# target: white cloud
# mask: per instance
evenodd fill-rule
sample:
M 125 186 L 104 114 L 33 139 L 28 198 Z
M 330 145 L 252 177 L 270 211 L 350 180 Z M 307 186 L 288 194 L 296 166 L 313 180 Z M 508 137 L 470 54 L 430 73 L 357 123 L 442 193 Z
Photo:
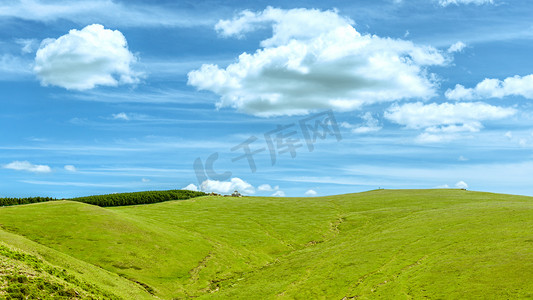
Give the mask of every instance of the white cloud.
M 461 161 L 468 161 L 469 159 L 461 155 L 462 156 L 459 156 L 458 160 Z
M 488 4 L 492 4 L 495 2 L 492 0 L 439 0 L 439 4 L 442 6 L 447 6 L 452 4 L 456 5 L 465 4 L 472 4 L 479 5 Z
M 274 197 L 284 197 L 286 196 L 284 192 L 280 190 L 277 191 L 270 196 Z
M 243 194 L 255 194 L 255 188 L 250 184 L 246 182 L 239 178 L 231 178 L 231 181 L 223 181 L 211 180 L 209 179 L 201 183 L 200 190 L 207 192 L 213 192 L 223 194 L 227 194 L 231 193 L 236 190 Z
M 151 180 L 147 178 L 143 178 L 140 180 L 144 183 L 147 183 L 151 181 Z
M 440 143 L 449 142 L 457 139 L 461 136 L 457 134 L 432 134 L 427 132 L 423 132 L 416 137 L 415 142 L 424 144 L 429 143 Z
M 435 83 L 432 74 L 427 73 L 426 66 L 447 64 L 448 60 L 446 56 L 433 47 L 417 45 L 409 41 L 380 37 L 368 34 L 362 35 L 352 27 L 353 21 L 340 15 L 335 11 L 322 11 L 314 9 L 298 9 L 284 10 L 269 7 L 262 12 L 245 11 L 232 20 L 221 20 L 215 27 L 222 37 L 239 36 L 261 27 L 272 25 L 273 36 L 261 42 L 261 47 L 252 54 L 242 53 L 236 62 L 224 68 L 211 64 L 205 64 L 199 69 L 189 72 L 188 83 L 200 90 L 209 90 L 221 96 L 217 108 L 232 107 L 242 112 L 262 116 L 305 114 L 313 110 L 330 108 L 341 111 L 355 110 L 366 104 L 412 98 L 429 98 L 435 95 Z
M 3 166 L 3 168 L 21 171 L 27 171 L 37 173 L 47 173 L 51 172 L 51 168 L 49 166 L 45 165 L 39 165 L 31 164 L 30 162 L 26 161 L 14 161 L 10 163 Z
M 304 194 L 304 195 L 309 197 L 316 196 L 317 194 L 317 192 L 311 189 L 307 190 Z
M 183 188 L 181 189 L 183 190 L 198 191 L 198 187 L 195 185 L 191 183 L 192 184 L 190 184 Z
M 467 183 L 464 182 L 464 181 L 460 181 L 456 183 L 455 186 L 456 187 L 462 189 L 467 189 L 468 187 Z
M 121 113 L 113 114 L 112 113 L 112 118 L 118 120 L 130 120 L 129 116 L 126 113 L 122 112 Z
M 34 70 L 43 85 L 56 85 L 67 89 L 80 90 L 91 89 L 99 85 L 110 86 L 115 86 L 119 84 L 133 84 L 138 82 L 140 74 L 132 71 L 131 65 L 136 62 L 136 57 L 127 49 L 127 42 L 123 34 L 117 30 L 109 30 L 98 24 L 92 24 L 80 30 L 74 29 L 57 39 L 47 39 L 43 40 L 35 58 Z
M 258 191 L 263 192 L 269 192 L 274 190 L 274 188 L 273 188 L 268 184 L 264 184 L 260 185 L 257 189 Z
M 509 96 L 521 96 L 528 99 L 533 99 L 533 73 L 522 77 L 517 75 L 513 77 L 509 77 L 503 80 L 487 78 L 480 82 L 473 88 L 465 88 L 463 85 L 457 84 L 454 89 L 449 89 L 445 92 L 445 96 L 449 99 L 456 100 L 467 100 L 493 98 L 501 98 Z
M 24 77 L 32 75 L 31 62 L 20 57 L 7 54 L 0 54 L 0 79 L 12 80 L 16 77 Z
M 345 128 L 350 129 L 354 133 L 360 133 L 358 134 L 374 132 L 381 130 L 382 128 L 383 127 L 379 126 L 379 121 L 375 118 L 374 118 L 370 112 L 366 112 L 365 114 L 360 117 L 363 119 L 364 123 L 360 125 L 352 125 L 346 122 L 341 123 L 341 126 Z
M 210 12 L 202 12 L 202 17 L 180 10 L 174 10 L 163 7 L 151 5 L 131 4 L 126 4 L 118 3 L 112 0 L 79 0 L 75 1 L 53 0 L 12 0 L 0 2 L 0 17 L 15 18 L 26 20 L 45 22 L 51 22 L 59 20 L 67 20 L 79 24 L 84 24 L 95 22 L 117 26 L 131 26 L 135 27 L 148 26 L 165 26 L 188 27 L 203 25 L 209 25 L 215 23 L 214 19 L 210 16 Z
M 412 129 L 425 129 L 425 131 L 417 137 L 417 142 L 426 143 L 445 142 L 460 138 L 460 133 L 467 132 L 479 132 L 483 127 L 480 121 L 499 120 L 513 115 L 517 112 L 514 108 L 494 106 L 480 102 L 429 104 L 424 104 L 420 102 L 408 103 L 400 106 L 396 104 L 392 105 L 384 114 L 385 118 L 393 122 Z
M 470 132 L 479 132 L 483 127 L 481 123 L 476 121 L 471 121 L 471 122 L 458 125 L 454 125 L 434 126 L 426 128 L 426 132 L 433 133 L 449 133 Z
M 447 51 L 450 53 L 460 52 L 464 51 L 463 50 L 466 46 L 467 45 L 460 41 L 458 41 L 450 46 Z
M 65 165 L 64 168 L 67 171 L 72 172 L 76 172 L 77 170 L 75 166 L 73 165 Z
M 479 128 L 478 121 L 502 119 L 514 115 L 516 112 L 515 108 L 495 106 L 480 102 L 452 103 L 446 103 L 438 104 L 436 103 L 426 104 L 418 102 L 415 103 L 408 103 L 401 105 L 394 104 L 385 112 L 384 116 L 391 121 L 409 128 L 425 128 L 445 125 L 452 126 L 458 125 L 473 129 Z M 446 127 L 440 127 L 444 131 Z
M 518 144 L 522 147 L 526 147 L 527 145 L 527 140 L 523 138 L 521 138 L 520 140 L 519 138 Z
M 443 184 L 445 185 L 441 185 L 434 187 L 440 189 L 445 189 L 449 188 L 449 185 L 447 184 Z
M 34 52 L 38 46 L 38 41 L 35 39 L 16 39 L 15 42 L 20 45 L 22 46 L 21 51 L 26 54 Z
M 509 139 L 512 139 L 513 136 L 511 131 L 508 131 L 503 135 Z
M 256 30 L 267 25 L 272 24 L 273 36 L 270 38 L 261 42 L 261 46 L 266 47 L 272 47 L 286 45 L 292 40 L 307 40 L 314 39 L 319 34 L 333 31 L 341 27 L 354 24 L 353 20 L 339 15 L 336 11 L 321 11 L 317 9 L 294 9 L 286 10 L 268 7 L 264 11 L 255 13 L 247 10 L 241 12 L 238 16 L 231 20 L 221 20 L 215 25 L 215 29 L 221 36 L 228 37 L 234 36 L 241 37 L 246 33 Z

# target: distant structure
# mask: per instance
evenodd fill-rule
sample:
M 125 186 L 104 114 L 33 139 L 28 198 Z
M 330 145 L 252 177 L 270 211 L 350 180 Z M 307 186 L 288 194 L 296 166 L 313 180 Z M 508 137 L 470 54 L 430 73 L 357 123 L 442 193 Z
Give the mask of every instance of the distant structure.
M 211 196 L 219 196 L 221 195 L 213 192 L 212 192 L 208 195 Z
M 242 197 L 242 196 L 236 189 L 231 196 L 234 197 Z

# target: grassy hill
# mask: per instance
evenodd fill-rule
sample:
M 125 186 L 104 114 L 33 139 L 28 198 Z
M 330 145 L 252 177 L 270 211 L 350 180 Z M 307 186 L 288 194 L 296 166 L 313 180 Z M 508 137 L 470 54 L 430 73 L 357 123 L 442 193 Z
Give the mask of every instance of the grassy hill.
M 0 295 L 31 292 L 40 284 L 57 284 L 54 293 L 57 297 L 145 299 L 183 299 L 195 297 L 229 299 L 316 299 L 386 298 L 393 299 L 430 297 L 442 299 L 475 298 L 511 299 L 533 297 L 533 198 L 457 190 L 377 190 L 363 193 L 313 198 L 275 198 L 255 197 L 229 198 L 209 196 L 154 204 L 103 208 L 79 202 L 57 201 L 0 208 Z

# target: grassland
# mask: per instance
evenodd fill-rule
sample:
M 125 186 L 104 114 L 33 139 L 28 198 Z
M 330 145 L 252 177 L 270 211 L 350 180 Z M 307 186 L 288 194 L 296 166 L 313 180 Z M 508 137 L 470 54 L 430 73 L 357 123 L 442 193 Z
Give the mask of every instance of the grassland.
M 444 299 L 533 299 L 533 198 L 457 190 L 377 190 L 363 193 L 313 198 L 281 198 L 247 197 L 240 198 L 204 197 L 153 204 L 105 208 L 72 201 L 57 201 L 0 208 L 0 253 L 3 281 L 0 285 L 0 295 L 9 295 L 8 288 L 26 284 L 30 291 L 35 284 L 45 282 L 59 284 L 55 295 L 76 295 L 81 298 L 95 298 L 154 299 L 218 298 L 223 299 L 369 299 L 374 298 L 397 299 L 421 298 Z M 32 280 L 25 283 L 18 282 L 21 274 Z M 26 259 L 39 261 L 39 268 L 28 263 Z M 18 260 L 5 253 L 19 253 Z

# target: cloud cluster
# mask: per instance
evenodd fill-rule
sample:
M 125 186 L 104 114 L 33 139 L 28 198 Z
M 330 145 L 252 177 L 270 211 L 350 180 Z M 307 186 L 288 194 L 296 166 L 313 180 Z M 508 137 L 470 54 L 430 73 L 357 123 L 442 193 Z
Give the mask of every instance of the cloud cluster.
M 263 184 L 259 186 L 258 186 L 257 190 L 260 192 L 275 192 L 270 196 L 277 197 L 285 197 L 285 192 L 279 189 L 281 188 L 277 185 L 273 187 L 268 184 Z
M 136 58 L 128 49 L 126 39 L 120 31 L 105 29 L 102 25 L 94 24 L 85 27 L 81 30 L 71 29 L 68 34 L 62 36 L 57 39 L 47 39 L 43 40 L 36 54 L 34 71 L 40 80 L 42 85 L 53 85 L 74 90 L 84 90 L 91 89 L 99 85 L 108 86 L 115 86 L 119 84 L 132 84 L 138 82 L 140 74 L 133 71 L 130 66 L 136 62 Z
M 252 185 L 245 181 L 239 178 L 231 178 L 230 181 L 225 181 L 211 180 L 209 179 L 201 183 L 199 190 L 206 192 L 213 192 L 223 194 L 229 194 L 236 190 L 243 194 L 255 194 L 255 189 Z
M 221 20 L 215 27 L 222 37 L 240 37 L 246 33 L 265 26 L 272 26 L 272 37 L 261 41 L 261 47 L 252 54 L 242 53 L 236 62 L 224 68 L 211 64 L 206 64 L 188 73 L 188 84 L 200 90 L 212 91 L 220 96 L 217 108 L 232 107 L 242 112 L 259 116 L 265 116 L 305 114 L 313 110 L 330 108 L 341 111 L 355 110 L 366 104 L 412 98 L 426 99 L 435 95 L 435 82 L 432 74 L 428 74 L 427 66 L 445 65 L 448 61 L 446 56 L 433 47 L 417 45 L 409 41 L 361 34 L 354 29 L 352 20 L 341 16 L 335 11 L 322 11 L 314 9 L 294 9 L 286 10 L 269 7 L 262 12 L 245 11 L 232 20 Z
M 449 89 L 445 92 L 445 96 L 449 99 L 456 100 L 472 100 L 476 99 L 499 98 L 510 96 L 521 96 L 528 99 L 533 99 L 533 73 L 522 77 L 517 75 L 512 77 L 509 77 L 503 80 L 487 78 L 480 82 L 473 88 L 465 88 L 463 85 L 457 84 L 454 89 Z
M 31 163 L 27 161 L 14 161 L 10 163 L 3 166 L 3 168 L 8 169 L 20 171 L 27 171 L 35 173 L 47 173 L 51 172 L 51 168 L 49 166 L 45 165 L 36 165 Z
M 478 132 L 483 126 L 480 122 L 501 119 L 514 115 L 517 110 L 513 108 L 494 106 L 481 102 L 449 103 L 435 104 L 437 103 L 426 104 L 419 102 L 415 103 L 408 103 L 401 105 L 396 104 L 392 106 L 384 113 L 384 117 L 393 122 L 412 129 L 424 129 L 424 131 L 418 138 L 418 142 L 439 142 L 452 140 L 458 137 L 457 133 L 466 132 Z
M 277 186 L 272 187 L 271 185 L 267 184 L 258 185 L 257 189 L 254 186 L 243 180 L 239 178 L 235 177 L 230 179 L 230 181 L 224 181 L 212 180 L 208 179 L 201 183 L 199 187 L 193 184 L 190 184 L 183 188 L 183 190 L 201 191 L 209 193 L 212 192 L 222 194 L 231 194 L 236 190 L 245 195 L 255 194 L 256 190 L 259 192 L 274 192 L 271 196 L 276 197 L 285 197 L 285 193 Z

